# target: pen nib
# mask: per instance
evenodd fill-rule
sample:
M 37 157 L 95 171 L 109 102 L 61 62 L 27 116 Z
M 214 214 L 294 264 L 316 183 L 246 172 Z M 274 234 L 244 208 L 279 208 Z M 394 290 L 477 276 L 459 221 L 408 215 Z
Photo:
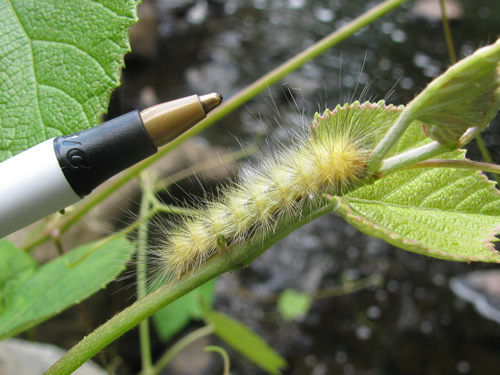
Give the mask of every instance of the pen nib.
M 200 102 L 204 110 L 207 114 L 221 103 L 223 99 L 222 95 L 218 93 L 213 93 L 209 94 L 200 96 L 199 97 Z

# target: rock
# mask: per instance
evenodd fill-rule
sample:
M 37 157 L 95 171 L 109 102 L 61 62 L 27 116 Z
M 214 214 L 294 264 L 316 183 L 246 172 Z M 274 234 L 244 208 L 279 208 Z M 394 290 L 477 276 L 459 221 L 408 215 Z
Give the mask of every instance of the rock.
M 441 19 L 441 9 L 439 0 L 418 0 L 411 9 L 412 14 L 416 16 L 427 20 L 431 22 L 439 22 Z M 447 18 L 451 21 L 461 19 L 464 14 L 464 10 L 460 0 L 444 0 Z
M 450 280 L 450 287 L 455 294 L 461 298 L 473 304 L 478 313 L 484 317 L 500 324 L 500 270 L 488 270 L 484 271 L 476 271 L 454 278 Z
M 2 375 L 41 375 L 61 357 L 66 353 L 63 349 L 53 345 L 26 341 L 20 339 L 12 338 L 0 342 L 0 367 Z M 76 375 L 107 375 L 107 372 L 89 360 L 81 367 L 72 374 Z

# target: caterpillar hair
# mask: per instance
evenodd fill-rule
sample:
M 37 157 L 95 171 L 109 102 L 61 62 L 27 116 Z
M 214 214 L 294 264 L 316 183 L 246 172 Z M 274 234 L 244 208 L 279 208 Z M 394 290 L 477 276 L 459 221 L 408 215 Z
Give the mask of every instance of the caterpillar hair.
M 278 145 L 270 155 L 263 155 L 256 164 L 243 169 L 236 181 L 221 189 L 218 197 L 207 200 L 206 204 L 197 210 L 197 215 L 181 218 L 165 230 L 165 242 L 155 253 L 157 267 L 163 278 L 177 278 L 196 269 L 208 259 L 219 253 L 231 251 L 231 247 L 252 239 L 256 236 L 265 236 L 274 232 L 281 221 L 302 217 L 305 210 L 324 201 L 324 194 L 340 195 L 352 188 L 365 176 L 367 160 L 383 129 L 387 112 L 397 116 L 402 107 L 388 106 L 383 101 L 376 103 L 354 103 L 336 107 L 333 111 L 327 110 L 322 115 L 316 114 L 308 129 L 294 135 L 290 145 Z

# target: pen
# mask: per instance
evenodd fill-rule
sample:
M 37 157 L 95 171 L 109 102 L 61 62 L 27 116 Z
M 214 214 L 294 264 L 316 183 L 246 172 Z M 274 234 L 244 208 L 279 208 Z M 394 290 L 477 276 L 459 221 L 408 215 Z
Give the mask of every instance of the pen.
M 140 111 L 136 110 L 105 122 L 97 126 L 74 134 L 60 136 L 47 140 L 0 163 L 0 238 L 77 202 L 106 180 L 127 168 L 155 153 L 159 147 L 169 142 L 199 122 L 213 109 L 221 103 L 222 95 L 215 93 L 201 96 L 195 95 L 156 105 Z

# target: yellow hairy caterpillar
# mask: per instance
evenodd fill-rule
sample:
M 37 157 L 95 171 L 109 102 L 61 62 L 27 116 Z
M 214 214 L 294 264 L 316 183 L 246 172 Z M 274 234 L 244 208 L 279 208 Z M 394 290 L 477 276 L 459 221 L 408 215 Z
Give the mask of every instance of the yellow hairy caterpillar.
M 354 103 L 336 107 L 333 111 L 327 110 L 321 115 L 317 114 L 308 130 L 302 134 L 296 134 L 290 145 L 280 145 L 271 155 L 262 157 L 257 165 L 244 169 L 237 180 L 229 186 L 221 189 L 219 197 L 208 201 L 205 206 L 199 209 L 196 216 L 183 218 L 166 230 L 164 246 L 156 253 L 162 274 L 168 278 L 176 278 L 195 269 L 215 254 L 230 251 L 231 246 L 240 244 L 259 235 L 264 236 L 273 232 L 283 219 L 292 220 L 301 218 L 306 209 L 324 203 L 324 194 L 341 194 L 356 185 L 366 174 L 366 163 L 370 153 L 389 123 L 388 118 L 399 115 L 401 107 L 388 106 L 382 101 L 378 103 Z

